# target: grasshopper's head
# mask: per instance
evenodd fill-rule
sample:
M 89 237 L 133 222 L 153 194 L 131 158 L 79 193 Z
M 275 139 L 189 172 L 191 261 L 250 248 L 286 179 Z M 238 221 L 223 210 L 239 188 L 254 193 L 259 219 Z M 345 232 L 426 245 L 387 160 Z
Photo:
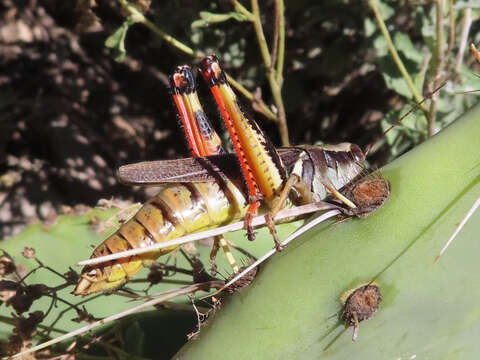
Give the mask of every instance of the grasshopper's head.
M 312 191 L 323 200 L 326 196 L 345 207 L 345 214 L 349 216 L 364 217 L 376 211 L 383 205 L 390 195 L 390 184 L 378 173 L 366 175 L 365 166 L 365 156 L 363 152 L 357 145 L 349 143 L 343 143 L 335 145 L 321 145 L 305 147 L 305 151 L 308 155 L 312 167 L 311 185 Z M 305 170 L 308 166 L 305 161 L 303 177 L 309 179 Z

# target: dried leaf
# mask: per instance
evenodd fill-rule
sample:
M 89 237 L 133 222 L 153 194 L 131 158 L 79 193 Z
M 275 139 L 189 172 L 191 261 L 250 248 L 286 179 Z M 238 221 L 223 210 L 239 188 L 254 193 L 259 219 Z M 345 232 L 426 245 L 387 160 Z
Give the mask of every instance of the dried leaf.
M 24 247 L 22 254 L 26 259 L 31 259 L 35 258 L 35 250 L 32 248 L 28 247 Z
M 15 265 L 12 258 L 11 257 L 7 255 L 2 255 L 4 256 L 0 256 L 0 276 L 4 276 L 9 274 L 15 271 Z

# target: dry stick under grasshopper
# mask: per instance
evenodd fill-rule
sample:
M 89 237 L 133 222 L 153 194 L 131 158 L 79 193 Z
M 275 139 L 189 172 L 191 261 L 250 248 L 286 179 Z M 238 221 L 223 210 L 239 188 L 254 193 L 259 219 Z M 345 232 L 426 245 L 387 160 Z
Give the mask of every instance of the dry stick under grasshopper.
M 81 266 L 89 266 L 103 263 L 115 260 L 143 254 L 156 250 L 178 246 L 195 241 L 231 232 L 240 230 L 244 228 L 244 222 L 241 221 L 213 229 L 191 234 L 174 239 L 163 243 L 159 243 L 147 248 L 138 248 L 86 260 L 78 262 L 76 265 Z M 298 217 L 315 212 L 336 208 L 337 206 L 329 203 L 321 202 L 309 204 L 280 211 L 275 219 L 280 220 L 294 217 Z M 255 227 L 265 225 L 266 221 L 264 216 L 258 216 L 252 219 L 252 225 Z

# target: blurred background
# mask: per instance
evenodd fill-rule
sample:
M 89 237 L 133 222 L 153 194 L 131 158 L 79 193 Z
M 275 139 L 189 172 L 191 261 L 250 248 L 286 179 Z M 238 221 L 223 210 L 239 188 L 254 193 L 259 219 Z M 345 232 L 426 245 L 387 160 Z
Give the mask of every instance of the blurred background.
M 140 23 L 134 24 L 118 0 L 84 0 L 72 1 L 50 0 L 1 0 L 0 32 L 0 239 L 14 235 L 31 222 L 53 223 L 60 212 L 81 212 L 93 206 L 102 198 L 120 201 L 143 201 L 148 195 L 145 191 L 120 185 L 114 177 L 117 166 L 136 161 L 185 157 L 189 155 L 169 94 L 168 76 L 178 64 L 196 65 L 197 60 Z M 285 23 L 286 45 L 282 93 L 291 144 L 352 141 L 364 149 L 416 101 L 393 59 L 372 10 L 372 1 L 296 0 L 285 4 Z M 479 100 L 479 93 L 456 95 L 457 92 L 480 89 L 479 66 L 468 50 L 469 43 L 480 43 L 479 8 L 467 1 L 445 1 L 441 14 L 436 1 L 381 1 L 379 8 L 397 52 L 419 93 L 424 97 L 441 78 L 448 82 L 438 97 L 432 122 L 432 104 L 426 103 L 427 109 L 409 117 L 377 145 L 370 161 L 377 168 L 434 134 Z M 150 3 L 143 0 L 132 2 L 159 29 L 200 54 L 217 53 L 230 75 L 276 113 L 254 29 L 235 10 L 235 1 L 207 1 L 175 0 Z M 242 101 L 276 145 L 281 146 L 281 137 L 276 123 L 257 111 L 248 99 Z M 262 22 L 268 45 L 272 43 L 275 26 L 275 1 L 261 1 Z M 217 111 L 201 78 L 198 87 L 207 112 L 226 139 Z

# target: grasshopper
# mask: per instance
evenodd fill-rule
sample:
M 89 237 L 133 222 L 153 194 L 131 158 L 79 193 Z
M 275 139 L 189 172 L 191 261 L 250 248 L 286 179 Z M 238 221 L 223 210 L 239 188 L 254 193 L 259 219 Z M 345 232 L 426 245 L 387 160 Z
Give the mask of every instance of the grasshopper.
M 231 137 L 236 154 L 226 154 L 222 147 L 220 139 L 206 117 L 196 94 L 193 74 L 188 66 L 179 66 L 170 79 L 172 94 L 193 158 L 145 162 L 120 167 L 117 174 L 120 181 L 132 185 L 162 185 L 161 190 L 151 199 L 128 221 L 94 250 L 92 258 L 164 242 L 190 233 L 199 232 L 244 219 L 248 237 L 251 241 L 255 237 L 251 221 L 256 213 L 265 214 L 267 225 L 274 239 L 277 250 L 282 250 L 276 233 L 274 219 L 279 210 L 289 206 L 313 203 L 331 197 L 342 203 L 345 215 L 363 216 L 377 209 L 388 198 L 389 184 L 381 178 L 348 185 L 364 171 L 365 155 L 357 145 L 349 143 L 334 145 L 304 145 L 275 149 L 254 120 L 247 116 L 230 86 L 216 57 L 212 54 L 201 61 L 201 71 L 211 90 Z M 143 267 L 151 265 L 158 257 L 174 250 L 177 246 L 171 246 L 166 248 L 90 266 L 85 266 L 73 294 L 82 295 L 117 288 L 140 271 Z M 226 249 L 225 239 L 216 237 L 212 258 L 219 244 Z M 347 197 L 338 190 L 347 186 Z M 231 264 L 235 271 L 236 264 L 231 260 Z M 363 203 L 359 208 L 355 202 Z

